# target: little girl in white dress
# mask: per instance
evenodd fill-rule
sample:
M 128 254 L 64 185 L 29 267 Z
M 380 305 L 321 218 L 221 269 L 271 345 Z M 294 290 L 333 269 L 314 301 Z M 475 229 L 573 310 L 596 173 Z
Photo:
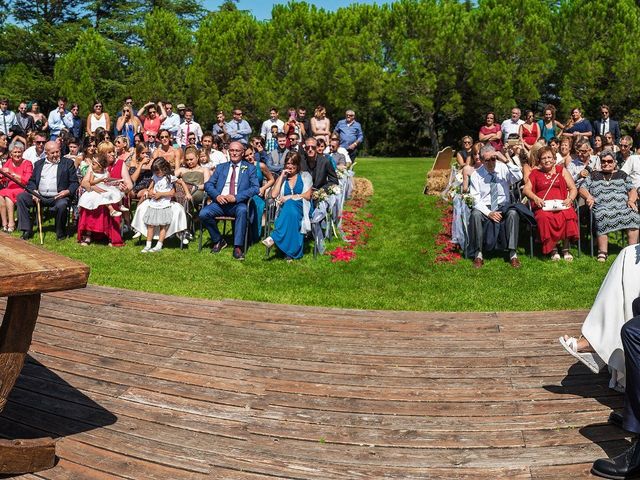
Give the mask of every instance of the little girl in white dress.
M 112 206 L 121 202 L 123 198 L 124 194 L 115 184 L 110 184 L 110 179 L 109 174 L 106 170 L 108 159 L 97 157 L 92 160 L 91 170 L 89 171 L 90 179 L 89 178 L 90 189 L 82 194 L 78 202 L 79 207 L 89 210 L 93 210 L 102 205 L 107 205 L 111 216 L 114 217 L 121 216 L 123 211 L 128 210 L 124 207 L 120 206 L 118 211 Z M 93 190 L 94 185 L 101 191 Z

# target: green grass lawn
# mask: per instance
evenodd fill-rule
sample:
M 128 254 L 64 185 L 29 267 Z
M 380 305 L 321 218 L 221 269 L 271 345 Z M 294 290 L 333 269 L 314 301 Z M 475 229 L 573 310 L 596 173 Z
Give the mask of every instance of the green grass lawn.
M 356 250 L 358 258 L 348 263 L 332 263 L 327 255 L 314 260 L 309 250 L 302 260 L 288 263 L 279 258 L 264 259 L 265 250 L 261 243 L 250 248 L 245 262 L 233 261 L 230 248 L 217 255 L 210 254 L 208 248 L 198 254 L 195 242 L 182 252 L 173 241 L 159 254 L 140 254 L 143 244 L 129 239 L 124 248 L 111 248 L 98 244 L 83 248 L 72 239 L 57 242 L 51 225 L 46 230 L 45 247 L 82 261 L 91 266 L 90 283 L 169 294 L 216 299 L 228 298 L 294 304 L 373 309 L 462 311 L 491 311 L 589 308 L 615 255 L 604 265 L 584 253 L 572 263 L 553 263 L 539 256 L 531 259 L 521 251 L 522 269 L 514 270 L 500 257 L 490 258 L 481 270 L 473 269 L 469 260 L 462 260 L 456 264 L 434 264 L 435 252 L 434 238 L 440 227 L 440 213 L 436 206 L 436 198 L 423 196 L 422 191 L 426 172 L 431 163 L 426 159 L 400 159 L 364 158 L 358 160 L 357 174 L 371 180 L 376 191 L 364 211 L 373 214 L 369 243 Z M 521 245 L 528 245 L 528 238 L 521 238 Z M 327 248 L 339 245 L 335 240 Z

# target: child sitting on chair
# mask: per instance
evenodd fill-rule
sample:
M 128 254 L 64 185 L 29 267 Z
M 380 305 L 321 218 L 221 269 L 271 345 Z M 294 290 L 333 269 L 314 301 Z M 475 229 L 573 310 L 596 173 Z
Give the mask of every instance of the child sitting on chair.
M 91 169 L 89 173 L 89 178 L 90 190 L 83 193 L 78 202 L 79 207 L 89 210 L 94 210 L 102 205 L 106 205 L 112 217 L 116 217 L 121 216 L 123 211 L 129 210 L 121 205 L 117 211 L 113 205 L 121 202 L 124 195 L 118 186 L 121 180 L 112 180 L 106 170 L 107 166 L 107 161 L 106 157 L 96 157 L 92 159 Z

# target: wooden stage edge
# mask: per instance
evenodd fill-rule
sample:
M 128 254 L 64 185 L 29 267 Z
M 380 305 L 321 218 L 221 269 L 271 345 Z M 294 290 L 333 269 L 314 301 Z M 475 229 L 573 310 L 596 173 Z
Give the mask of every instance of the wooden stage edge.
M 629 443 L 624 431 L 606 423 L 609 412 L 622 407 L 622 396 L 608 388 L 607 374 L 594 375 L 564 352 L 556 339 L 563 333 L 576 334 L 587 312 L 447 313 L 344 310 L 233 301 L 210 301 L 91 286 L 87 289 L 44 294 L 29 356 L 0 420 L 0 434 L 8 439 L 50 436 L 57 440 L 58 465 L 51 469 L 17 479 L 275 479 L 572 479 L 587 478 L 594 459 L 619 453 Z

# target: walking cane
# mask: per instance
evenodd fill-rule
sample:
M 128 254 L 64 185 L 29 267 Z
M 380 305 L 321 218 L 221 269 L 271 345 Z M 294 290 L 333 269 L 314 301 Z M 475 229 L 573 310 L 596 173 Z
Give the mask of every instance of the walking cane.
M 38 226 L 40 242 L 40 245 L 43 245 L 43 240 L 42 223 L 41 210 L 40 203 L 39 199 L 36 200 L 37 216 Z

